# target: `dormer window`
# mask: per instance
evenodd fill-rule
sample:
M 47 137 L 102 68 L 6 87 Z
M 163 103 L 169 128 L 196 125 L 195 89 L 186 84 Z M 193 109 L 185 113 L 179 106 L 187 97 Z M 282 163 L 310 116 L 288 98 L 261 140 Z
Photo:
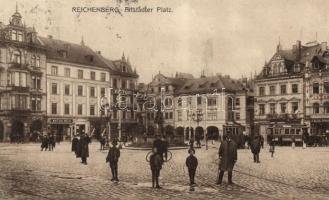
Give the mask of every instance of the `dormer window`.
M 12 30 L 11 33 L 11 38 L 12 40 L 22 42 L 23 40 L 23 35 L 22 31 Z
M 94 59 L 93 55 L 86 55 L 85 57 L 89 62 L 93 62 L 94 60 Z
M 61 57 L 66 58 L 67 58 L 67 51 L 65 50 L 59 50 L 58 53 Z
M 124 64 L 122 67 L 122 72 L 126 72 L 126 66 Z

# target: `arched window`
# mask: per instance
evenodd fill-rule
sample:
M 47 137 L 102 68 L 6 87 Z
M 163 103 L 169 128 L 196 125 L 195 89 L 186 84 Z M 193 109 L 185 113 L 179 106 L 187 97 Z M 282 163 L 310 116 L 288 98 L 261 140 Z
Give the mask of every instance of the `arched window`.
M 16 63 L 21 64 L 21 52 L 16 50 L 16 51 L 13 52 L 13 57 L 12 61 Z
M 329 102 L 325 102 L 324 105 L 324 113 L 328 114 L 329 112 Z
M 314 103 L 313 106 L 313 114 L 319 114 L 319 104 L 318 103 Z

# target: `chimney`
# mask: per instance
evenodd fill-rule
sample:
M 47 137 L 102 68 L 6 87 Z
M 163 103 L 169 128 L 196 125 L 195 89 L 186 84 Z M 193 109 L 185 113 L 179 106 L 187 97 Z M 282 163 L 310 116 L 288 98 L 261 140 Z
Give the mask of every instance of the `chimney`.
M 49 40 L 50 39 L 53 39 L 53 36 L 52 35 L 48 35 Z
M 101 55 L 101 51 L 96 51 L 97 54 Z
M 323 52 L 327 50 L 327 42 L 322 42 L 321 45 L 321 51 Z
M 299 60 L 301 59 L 301 47 L 302 49 L 301 45 L 301 41 L 299 40 L 298 40 L 296 42 L 296 59 Z

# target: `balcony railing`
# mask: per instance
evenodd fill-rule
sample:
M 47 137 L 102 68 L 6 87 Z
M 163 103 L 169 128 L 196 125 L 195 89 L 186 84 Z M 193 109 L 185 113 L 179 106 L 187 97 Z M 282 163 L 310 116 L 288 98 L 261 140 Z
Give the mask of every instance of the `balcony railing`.
M 29 87 L 17 86 L 10 86 L 12 90 L 13 91 L 25 93 L 25 92 L 29 92 L 30 90 L 30 88 Z
M 267 119 L 272 120 L 281 120 L 286 121 L 291 120 L 298 119 L 302 116 L 298 113 L 299 114 L 293 114 L 283 113 L 281 114 L 267 114 L 266 117 Z

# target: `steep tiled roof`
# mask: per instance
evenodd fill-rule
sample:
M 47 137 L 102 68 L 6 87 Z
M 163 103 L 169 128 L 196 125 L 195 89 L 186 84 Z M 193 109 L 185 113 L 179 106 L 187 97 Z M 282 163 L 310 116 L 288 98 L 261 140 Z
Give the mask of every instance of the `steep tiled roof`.
M 72 43 L 60 40 L 50 38 L 42 37 L 38 37 L 42 45 L 46 47 L 47 51 L 47 57 L 50 59 L 58 60 L 68 62 L 81 64 L 101 67 L 106 68 L 108 67 L 104 64 L 104 63 L 97 55 L 92 49 L 86 46 Z M 62 55 L 65 54 L 67 55 Z
M 232 79 L 226 76 L 222 76 L 218 75 L 219 76 L 205 77 L 187 80 L 183 86 L 175 93 L 178 94 L 190 94 L 201 93 L 199 94 L 206 93 L 221 92 L 222 88 L 225 88 L 225 91 L 230 92 L 236 92 L 241 91 L 245 88 L 244 84 L 240 81 L 238 80 Z
M 122 76 L 138 78 L 138 74 L 134 71 L 133 71 L 131 66 L 130 63 L 124 60 L 117 60 L 113 61 L 99 54 L 96 55 L 102 60 L 102 62 L 106 64 L 110 71 L 112 75 L 118 75 Z M 122 66 L 123 64 L 126 68 L 126 72 L 122 71 Z

